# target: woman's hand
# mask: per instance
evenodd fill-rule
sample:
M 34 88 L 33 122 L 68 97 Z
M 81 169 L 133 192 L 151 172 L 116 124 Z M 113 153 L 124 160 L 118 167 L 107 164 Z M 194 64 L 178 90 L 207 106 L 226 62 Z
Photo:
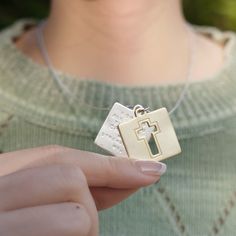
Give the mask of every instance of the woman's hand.
M 5 153 L 0 155 L 0 235 L 9 236 L 40 236 L 44 235 L 57 236 L 97 236 L 99 231 L 98 216 L 97 210 L 104 209 L 113 206 L 133 193 L 139 188 L 154 183 L 159 180 L 161 174 L 165 173 L 166 167 L 164 164 L 151 161 L 136 161 L 132 159 L 105 156 L 56 145 L 51 145 Z

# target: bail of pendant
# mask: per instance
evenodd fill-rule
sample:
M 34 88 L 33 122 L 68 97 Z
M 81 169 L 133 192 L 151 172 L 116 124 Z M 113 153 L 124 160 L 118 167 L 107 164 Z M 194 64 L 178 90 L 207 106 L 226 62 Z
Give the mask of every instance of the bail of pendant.
M 135 105 L 133 109 L 135 117 L 137 117 L 146 113 L 150 112 L 150 108 L 149 107 L 145 108 L 141 105 L 137 104 L 138 105 Z

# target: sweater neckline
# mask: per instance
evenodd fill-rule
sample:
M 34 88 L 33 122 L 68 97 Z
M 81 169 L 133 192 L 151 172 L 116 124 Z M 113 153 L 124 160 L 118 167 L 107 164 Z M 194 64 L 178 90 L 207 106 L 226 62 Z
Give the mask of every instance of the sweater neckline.
M 109 110 L 103 108 L 111 107 L 113 103 L 117 101 L 125 105 L 130 105 L 141 104 L 145 106 L 149 106 L 152 110 L 160 108 L 164 106 L 169 111 L 175 104 L 185 84 L 184 82 L 180 82 L 173 84 L 168 84 L 153 86 L 133 86 L 99 81 L 89 78 L 76 78 L 72 76 L 56 70 L 56 72 L 61 80 L 72 93 L 74 108 L 76 112 L 72 111 L 67 101 L 51 77 L 48 68 L 35 62 L 18 49 L 11 40 L 22 33 L 25 27 L 29 24 L 35 24 L 35 21 L 30 19 L 22 19 L 0 33 L 0 100 L 1 108 L 39 125 L 67 132 L 89 134 L 95 135 L 99 129 Z M 218 121 L 235 115 L 236 109 L 236 33 L 229 31 L 222 31 L 214 27 L 192 25 L 199 32 L 205 34 L 217 41 L 225 43 L 225 65 L 215 76 L 198 81 L 191 81 L 186 95 L 184 100 L 176 111 L 171 115 L 171 119 L 176 129 L 187 129 Z

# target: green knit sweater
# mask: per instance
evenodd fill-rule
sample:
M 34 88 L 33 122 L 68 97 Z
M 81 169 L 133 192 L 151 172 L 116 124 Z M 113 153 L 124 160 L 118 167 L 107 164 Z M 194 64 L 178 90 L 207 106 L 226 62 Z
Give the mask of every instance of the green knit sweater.
M 182 153 L 165 161 L 168 167 L 160 182 L 151 186 L 141 189 L 126 200 L 114 207 L 100 212 L 100 236 L 178 236 L 182 235 L 197 236 L 208 236 L 213 235 L 236 236 L 236 230 L 236 34 L 232 32 L 224 32 L 212 27 L 194 26 L 197 31 L 219 42 L 225 43 L 225 65 L 215 76 L 201 81 L 192 81 L 185 99 L 171 117 L 174 126 L 182 149 Z M 21 20 L 0 33 L 0 146 L 1 152 L 6 152 L 21 149 L 51 144 L 56 144 L 101 153 L 106 153 L 94 144 L 94 139 L 108 113 L 107 107 L 111 107 L 116 100 L 124 104 L 142 104 L 152 109 L 156 109 L 164 106 L 169 110 L 174 106 L 183 88 L 184 83 L 170 84 L 158 86 L 128 86 L 102 82 L 87 78 L 75 78 L 57 71 L 61 80 L 71 91 L 73 106 L 68 106 L 68 100 L 63 95 L 51 76 L 47 68 L 38 64 L 26 56 L 14 46 L 11 39 L 18 36 L 27 26 L 28 20 Z

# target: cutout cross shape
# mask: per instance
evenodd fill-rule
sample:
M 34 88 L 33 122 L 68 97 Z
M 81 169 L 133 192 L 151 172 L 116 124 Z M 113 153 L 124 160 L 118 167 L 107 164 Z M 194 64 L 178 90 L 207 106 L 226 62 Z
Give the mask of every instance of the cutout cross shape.
M 158 122 L 150 122 L 150 120 L 148 119 L 140 122 L 139 123 L 139 128 L 135 130 L 137 137 L 139 140 L 143 140 L 145 142 L 147 149 L 148 149 L 151 156 L 155 157 L 161 153 L 161 149 L 157 139 L 156 140 L 155 135 L 159 133 L 161 131 L 157 123 Z M 152 145 L 153 144 L 155 145 Z

